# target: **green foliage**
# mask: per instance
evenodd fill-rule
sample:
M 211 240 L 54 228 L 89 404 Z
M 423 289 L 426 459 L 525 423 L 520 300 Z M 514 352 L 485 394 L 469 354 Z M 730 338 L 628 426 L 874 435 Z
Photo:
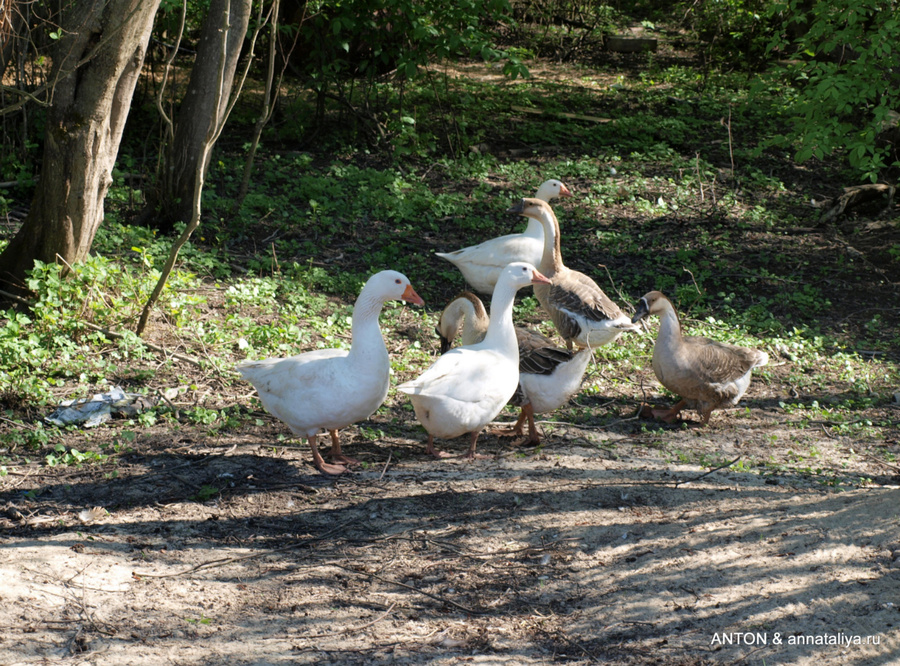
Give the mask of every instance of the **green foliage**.
M 186 11 L 184 18 L 184 38 L 189 40 L 195 38 L 201 29 L 202 23 L 209 9 L 210 0 L 192 0 L 186 3 L 181 0 L 161 0 L 154 23 L 154 37 L 162 43 L 169 44 L 177 33 L 182 18 L 182 14 Z
M 89 451 L 82 452 L 74 448 L 68 449 L 63 444 L 59 444 L 54 448 L 54 452 L 46 455 L 45 460 L 48 467 L 63 466 L 80 466 L 86 463 L 101 463 L 105 462 L 109 459 L 108 455 L 97 452 Z
M 485 26 L 506 16 L 509 11 L 508 0 L 445 2 L 438 0 L 350 0 L 338 3 L 322 0 L 307 5 L 305 19 L 299 27 L 298 50 L 304 57 L 295 59 L 295 64 L 305 83 L 316 94 L 315 123 L 323 124 L 326 99 L 337 100 L 340 113 L 361 108 L 365 112 L 351 111 L 341 129 L 352 132 L 354 140 L 363 137 L 370 143 L 389 142 L 404 155 L 423 150 L 421 141 L 425 136 L 416 131 L 417 116 L 404 97 L 406 82 L 426 79 L 430 76 L 423 66 L 462 56 L 502 62 L 504 74 L 511 77 L 527 75 L 527 70 L 516 55 L 503 53 L 493 46 L 494 39 Z
M 783 73 L 790 78 L 796 89 L 796 96 L 788 96 L 784 110 L 793 120 L 793 129 L 770 142 L 794 146 L 796 159 L 802 162 L 814 157 L 820 160 L 835 153 L 843 154 L 851 169 L 861 178 L 874 182 L 890 167 L 900 166 L 896 145 L 882 140 L 883 132 L 897 127 L 900 104 L 900 16 L 896 0 L 840 0 L 808 4 L 797 0 L 773 3 L 771 13 L 784 17 L 786 30 L 769 44 L 773 51 L 801 55 L 804 59 L 787 66 Z
M 491 38 L 481 25 L 483 21 L 498 20 L 509 11 L 507 0 L 491 0 L 487 2 L 472 0 L 450 3 L 431 0 L 416 2 L 409 0 L 353 0 L 337 3 L 323 1 L 308 4 L 308 19 L 300 26 L 300 40 L 309 55 L 305 60 L 305 71 L 316 86 L 326 86 L 337 78 L 396 69 L 401 76 L 412 79 L 418 75 L 418 68 L 429 63 L 461 55 L 472 55 L 493 61 L 502 55 L 491 47 Z
M 209 485 L 203 484 L 194 499 L 199 502 L 205 502 L 210 500 L 221 492 L 219 488 Z M 201 618 L 200 623 L 209 623 Z
M 547 0 L 539 3 L 513 3 L 514 15 L 518 22 L 507 26 L 511 33 L 508 38 L 524 57 L 538 56 L 568 61 L 602 48 L 603 37 L 616 33 L 631 22 L 633 18 L 611 4 L 592 0 Z M 653 23 L 644 21 L 645 28 L 653 30 Z
M 11 431 L 0 436 L 0 443 L 11 451 L 20 446 L 26 449 L 38 449 L 42 448 L 50 443 L 57 432 L 55 428 L 45 428 L 41 422 L 39 422 L 32 426 L 11 419 L 10 423 L 15 427 Z
M 155 281 L 156 271 L 147 269 L 146 255 L 129 256 L 125 263 L 94 254 L 68 271 L 61 265 L 37 261 L 25 282 L 35 296 L 29 314 L 13 311 L 6 311 L 0 331 L 0 380 L 8 396 L 44 404 L 55 401 L 50 390 L 74 379 L 83 382 L 105 381 L 117 372 L 118 361 L 143 358 L 145 350 L 143 342 L 135 336 L 126 334 L 115 343 L 107 355 L 98 355 L 90 350 L 96 345 L 110 345 L 110 341 L 96 326 L 119 330 L 123 323 L 134 320 Z M 165 301 L 174 319 L 189 318 L 199 304 L 191 292 L 171 292 Z M 172 286 L 184 288 L 187 277 L 180 271 Z
M 766 0 L 707 0 L 682 5 L 685 18 L 698 39 L 704 43 L 704 52 L 710 63 L 730 69 L 755 70 L 763 66 L 768 58 L 766 47 L 779 23 L 765 12 L 770 3 Z

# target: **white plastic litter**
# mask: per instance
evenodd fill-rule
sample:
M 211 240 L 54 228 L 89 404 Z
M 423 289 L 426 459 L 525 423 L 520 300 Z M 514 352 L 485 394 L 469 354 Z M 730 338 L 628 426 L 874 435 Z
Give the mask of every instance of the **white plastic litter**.
M 61 403 L 57 410 L 43 419 L 48 423 L 62 427 L 69 425 L 81 425 L 86 428 L 96 427 L 110 419 L 113 411 L 121 411 L 133 415 L 146 406 L 147 397 L 140 394 L 127 393 L 117 386 L 106 393 L 96 394 L 91 398 L 84 398 L 71 400 Z

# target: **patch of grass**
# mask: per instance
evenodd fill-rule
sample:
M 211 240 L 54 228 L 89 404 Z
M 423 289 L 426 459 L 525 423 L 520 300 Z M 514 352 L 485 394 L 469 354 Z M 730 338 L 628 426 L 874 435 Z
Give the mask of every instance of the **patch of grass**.
M 79 467 L 85 464 L 97 464 L 109 461 L 109 455 L 93 451 L 80 451 L 74 448 L 67 449 L 65 445 L 61 444 L 57 444 L 53 452 L 45 456 L 45 462 L 48 467 L 65 466 L 74 466 Z
M 221 492 L 219 488 L 209 485 L 203 484 L 200 489 L 193 499 L 198 502 L 205 502 L 210 500 Z

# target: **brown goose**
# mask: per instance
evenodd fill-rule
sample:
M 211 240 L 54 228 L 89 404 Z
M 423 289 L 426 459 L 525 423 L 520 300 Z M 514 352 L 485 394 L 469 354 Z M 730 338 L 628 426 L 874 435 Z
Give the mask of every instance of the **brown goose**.
M 544 230 L 544 249 L 539 269 L 552 281 L 552 285 L 536 285 L 534 291 L 539 302 L 549 315 L 570 351 L 573 346 L 595 348 L 614 341 L 624 331 L 642 332 L 640 326 L 634 324 L 591 278 L 564 265 L 561 256 L 559 223 L 551 208 L 547 203 L 535 198 L 525 198 L 507 211 L 540 221 Z
M 671 302 L 659 291 L 651 291 L 642 297 L 636 307 L 634 322 L 653 314 L 660 315 L 660 329 L 653 349 L 652 364 L 655 375 L 663 386 L 680 396 L 681 400 L 669 409 L 652 409 L 653 416 L 668 422 L 674 421 L 682 409 L 693 409 L 701 413 L 702 425 L 707 426 L 712 410 L 728 405 L 736 405 L 750 384 L 752 369 L 766 364 L 769 358 L 765 352 L 741 347 L 696 336 L 684 336 L 678 315 Z
M 524 433 L 524 424 L 527 419 L 529 435 L 522 441 L 535 445 L 540 443 L 541 437 L 534 421 L 534 414 L 554 411 L 566 403 L 581 386 L 582 378 L 591 355 L 590 349 L 584 349 L 576 353 L 559 348 L 548 338 L 540 334 L 520 327 L 515 327 L 519 353 L 519 384 L 508 404 L 521 407 L 520 416 L 509 434 L 521 437 Z M 436 330 L 440 338 L 442 354 L 450 349 L 455 338 L 461 333 L 461 342 L 463 346 L 474 344 L 483 339 L 489 323 L 489 317 L 480 299 L 471 292 L 463 292 L 446 306 L 441 316 Z

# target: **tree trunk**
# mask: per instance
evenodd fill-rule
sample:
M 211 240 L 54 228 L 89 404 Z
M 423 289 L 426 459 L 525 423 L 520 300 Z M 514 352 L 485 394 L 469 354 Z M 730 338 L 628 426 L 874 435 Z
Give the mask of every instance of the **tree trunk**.
M 251 10 L 252 0 L 211 0 L 209 10 L 203 25 L 196 58 L 185 95 L 176 119 L 174 139 L 167 149 L 156 192 L 151 194 L 141 220 L 165 231 L 171 230 L 176 222 L 189 222 L 192 212 L 192 201 L 198 174 L 206 172 L 211 156 L 211 151 L 203 151 L 215 119 L 222 117 L 229 102 L 227 91 L 231 89 L 243 43 L 246 36 Z M 224 54 L 225 62 L 222 70 L 221 35 L 227 31 L 227 42 Z M 220 71 L 224 72 L 224 95 L 220 94 L 220 84 L 218 77 Z
M 5 71 L 14 54 L 14 49 L 23 22 L 21 13 L 17 5 L 17 0 L 0 0 L 0 83 L 3 79 Z
M 261 139 L 262 133 L 266 125 L 272 118 L 279 93 L 281 84 L 287 65 L 287 60 L 284 61 L 276 81 L 275 72 L 275 64 L 278 51 L 278 39 L 280 8 L 280 0 L 273 0 L 266 20 L 270 22 L 270 34 L 267 72 L 262 107 L 260 114 L 255 124 L 248 154 L 246 158 L 240 187 L 232 209 L 232 214 L 237 215 L 241 208 L 248 192 L 256 153 Z M 294 44 L 297 44 L 295 35 Z
M 24 277 L 36 260 L 52 262 L 59 256 L 69 264 L 79 262 L 87 255 L 103 216 L 103 203 L 112 179 L 111 175 L 134 90 L 142 65 L 159 0 L 88 0 L 66 5 L 61 16 L 62 35 L 53 49 L 51 80 L 54 84 L 47 121 L 41 175 L 28 216 L 17 234 L 0 256 L 0 284 L 13 293 L 25 294 Z
M 199 144 L 192 181 L 194 189 L 190 203 L 190 214 L 184 229 L 173 244 L 156 285 L 145 305 L 136 328 L 136 335 L 141 336 L 147 326 L 151 312 L 158 300 L 174 267 L 180 252 L 200 223 L 202 205 L 202 194 L 206 170 L 212 151 L 239 96 L 252 62 L 254 48 L 258 35 L 264 24 L 261 19 L 262 6 L 256 28 L 251 39 L 247 61 L 238 84 L 232 92 L 233 72 L 226 82 L 225 68 L 228 60 L 228 46 L 233 43 L 233 30 L 240 30 L 242 35 L 246 32 L 246 24 L 236 26 L 230 19 L 230 12 L 227 7 L 220 22 L 223 28 L 215 33 L 207 44 L 207 54 L 211 53 L 218 47 L 216 60 L 219 69 L 212 73 L 206 83 L 209 98 L 207 107 L 210 111 L 208 129 Z M 249 12 L 252 0 L 246 0 L 246 7 Z

